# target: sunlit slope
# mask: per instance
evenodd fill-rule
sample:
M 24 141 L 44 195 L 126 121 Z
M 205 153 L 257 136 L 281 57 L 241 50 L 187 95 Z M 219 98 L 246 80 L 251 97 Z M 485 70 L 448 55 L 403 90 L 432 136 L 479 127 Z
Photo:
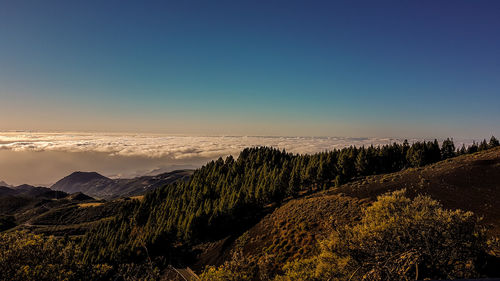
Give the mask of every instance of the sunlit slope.
M 406 188 L 409 195 L 426 194 L 439 201 L 447 208 L 468 210 L 484 217 L 484 222 L 492 225 L 494 233 L 500 233 L 500 210 L 498 206 L 500 198 L 500 147 L 469 155 L 465 155 L 439 162 L 435 164 L 420 168 L 410 169 L 395 173 L 369 177 L 343 186 L 330 192 L 341 192 L 352 197 L 375 199 L 377 195 L 397 189 Z

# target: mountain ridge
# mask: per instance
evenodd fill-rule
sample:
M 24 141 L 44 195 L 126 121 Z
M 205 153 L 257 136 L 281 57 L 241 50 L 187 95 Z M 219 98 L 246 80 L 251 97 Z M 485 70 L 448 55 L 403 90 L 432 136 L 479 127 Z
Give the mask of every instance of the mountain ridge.
M 13 187 L 0 186 L 0 196 L 11 196 L 34 197 L 39 197 L 49 199 L 54 199 L 66 197 L 68 194 L 64 192 L 55 190 L 45 187 L 34 186 L 26 184 Z
M 192 170 L 175 170 L 173 171 L 153 176 L 142 176 L 129 179 L 112 179 L 104 176 L 96 172 L 82 172 L 80 171 L 74 172 L 58 181 L 50 187 L 51 189 L 71 193 L 81 192 L 95 198 L 108 199 L 113 199 L 121 197 L 133 196 L 140 195 L 157 188 L 174 182 L 180 180 L 187 180 L 193 172 Z
M 0 186 L 7 187 L 11 187 L 11 185 L 10 185 L 4 181 L 0 180 Z

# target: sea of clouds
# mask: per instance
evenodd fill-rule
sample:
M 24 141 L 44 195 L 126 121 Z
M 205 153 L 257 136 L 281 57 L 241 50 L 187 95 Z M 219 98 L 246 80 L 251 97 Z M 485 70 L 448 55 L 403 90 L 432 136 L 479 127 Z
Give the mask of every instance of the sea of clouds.
M 125 156 L 180 159 L 195 158 L 212 158 L 229 155 L 237 156 L 240 151 L 246 147 L 265 146 L 270 146 L 282 149 L 294 153 L 312 153 L 341 148 L 353 145 L 358 147 L 372 145 L 377 146 L 397 142 L 402 142 L 404 138 L 360 138 L 338 137 L 284 137 L 262 136 L 177 136 L 145 134 L 115 134 L 93 133 L 52 133 L 30 132 L 0 132 L 0 149 L 15 151 L 49 151 L 72 152 L 92 152 L 105 153 L 111 156 Z M 473 143 L 468 139 L 460 139 L 456 145 Z M 417 139 L 409 139 L 410 143 Z
M 236 156 L 244 147 L 265 146 L 272 146 L 295 153 L 311 153 L 345 147 L 351 145 L 361 146 L 378 145 L 401 141 L 401 139 L 383 138 L 352 138 L 330 137 L 280 137 L 258 136 L 177 136 L 155 135 L 117 134 L 64 133 L 10 133 L 0 133 L 0 148 L 15 151 L 51 151 L 74 152 L 95 152 L 106 153 L 113 156 L 138 156 L 154 158 L 161 158 L 166 157 L 174 159 L 197 158 L 212 158 L 231 154 Z
M 107 176 L 117 178 L 128 178 L 143 175 L 152 175 L 177 169 L 191 169 L 199 167 L 211 160 L 230 155 L 237 157 L 240 151 L 247 147 L 264 146 L 271 146 L 294 153 L 306 154 L 346 147 L 351 145 L 358 146 L 381 145 L 397 142 L 402 142 L 404 138 L 374 138 L 320 137 L 283 137 L 261 136 L 184 136 L 141 134 L 69 133 L 17 132 L 0 132 L 0 179 L 15 184 L 27 183 L 47 185 L 56 181 L 74 171 L 95 171 Z M 472 143 L 472 140 L 454 140 L 457 145 Z M 410 143 L 417 140 L 409 139 Z

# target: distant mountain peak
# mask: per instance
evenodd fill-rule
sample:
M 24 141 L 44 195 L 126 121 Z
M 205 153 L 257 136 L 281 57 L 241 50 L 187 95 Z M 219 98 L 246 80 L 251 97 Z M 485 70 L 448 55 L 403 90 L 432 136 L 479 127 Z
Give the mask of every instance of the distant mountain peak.
M 77 171 L 72 173 L 63 179 L 70 179 L 75 182 L 87 182 L 93 180 L 112 180 L 96 172 L 87 172 Z
M 28 184 L 24 184 L 14 187 L 18 189 L 22 189 L 25 188 L 23 189 L 30 188 L 34 188 L 36 187 Z
M 68 193 L 82 192 L 87 193 L 88 189 L 97 186 L 105 186 L 113 183 L 113 180 L 102 175 L 96 172 L 87 172 L 77 171 L 63 178 L 50 187 L 51 189 L 64 191 Z
M 8 184 L 4 181 L 0 180 L 0 186 L 9 187 L 10 187 L 12 186 Z

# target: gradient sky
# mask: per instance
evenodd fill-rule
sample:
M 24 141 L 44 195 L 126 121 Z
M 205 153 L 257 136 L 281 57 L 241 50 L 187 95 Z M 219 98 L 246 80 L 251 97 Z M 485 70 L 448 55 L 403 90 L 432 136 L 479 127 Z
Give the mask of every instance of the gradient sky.
M 269 1 L 117 1 L 50 1 L 0 1 L 0 130 L 75 131 L 117 131 L 183 134 L 365 136 L 442 137 L 488 137 L 500 133 L 500 1 Z

